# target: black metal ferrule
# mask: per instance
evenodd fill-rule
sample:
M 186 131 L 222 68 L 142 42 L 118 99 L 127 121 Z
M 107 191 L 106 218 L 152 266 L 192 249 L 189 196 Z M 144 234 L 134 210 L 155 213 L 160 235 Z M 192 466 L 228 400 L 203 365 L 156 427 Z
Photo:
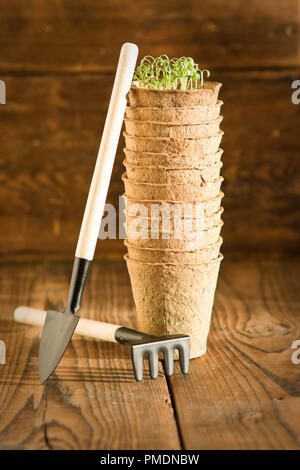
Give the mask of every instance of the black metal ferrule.
M 116 330 L 115 334 L 115 338 L 119 343 L 124 344 L 132 344 L 142 340 L 153 338 L 153 336 L 125 327 L 121 327 Z
M 75 257 L 70 284 L 69 291 L 68 300 L 66 310 L 75 313 L 79 309 L 81 300 L 88 271 L 90 263 L 90 261 L 82 258 Z

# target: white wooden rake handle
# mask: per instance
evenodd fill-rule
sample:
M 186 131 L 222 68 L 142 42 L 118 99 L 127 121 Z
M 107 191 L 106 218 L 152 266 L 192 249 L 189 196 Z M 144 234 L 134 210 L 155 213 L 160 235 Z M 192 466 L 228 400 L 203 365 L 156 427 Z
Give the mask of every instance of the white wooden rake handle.
M 126 43 L 122 46 L 106 119 L 100 145 L 97 159 L 86 205 L 76 250 L 75 257 L 82 258 L 88 260 L 92 260 L 93 258 L 105 204 L 110 180 L 114 161 L 126 107 L 126 95 L 129 91 L 131 85 L 138 53 L 138 47 L 134 44 Z
M 121 327 L 118 325 L 102 322 L 81 318 L 80 319 L 74 332 L 82 336 L 87 336 L 96 339 L 111 342 L 117 342 L 115 335 L 116 331 Z M 16 308 L 14 312 L 14 320 L 17 322 L 32 325 L 39 326 L 43 326 L 45 321 L 47 311 L 31 308 L 25 306 L 21 306 Z

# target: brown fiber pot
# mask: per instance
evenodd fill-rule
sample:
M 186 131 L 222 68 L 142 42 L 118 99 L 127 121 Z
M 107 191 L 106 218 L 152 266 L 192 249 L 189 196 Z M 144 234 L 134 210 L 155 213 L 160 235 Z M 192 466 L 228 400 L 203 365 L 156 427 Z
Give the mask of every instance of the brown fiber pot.
M 220 221 L 218 225 L 205 230 L 205 229 L 197 233 L 184 230 L 177 232 L 173 230 L 162 232 L 158 230 L 150 231 L 143 229 L 134 230 L 134 227 L 130 226 L 130 231 L 128 231 L 127 236 L 128 242 L 132 245 L 145 248 L 164 249 L 166 248 L 175 250 L 188 251 L 199 250 L 217 242 L 223 225 L 223 221 Z
M 132 85 L 128 95 L 130 106 L 147 107 L 163 107 L 167 108 L 172 107 L 190 107 L 208 105 L 213 105 L 217 103 L 219 91 L 222 85 L 223 84 L 217 82 L 205 81 L 202 89 L 200 86 L 200 82 L 198 89 L 192 90 L 155 90 L 144 88 L 140 88 L 134 83 Z
M 166 201 L 152 200 L 143 200 L 134 198 L 130 198 L 124 194 L 123 195 L 125 201 L 126 211 L 129 215 L 133 216 L 140 215 L 144 217 L 153 217 L 155 213 L 150 211 L 156 207 L 169 210 L 172 215 L 172 208 L 174 208 L 174 204 L 176 204 L 176 209 L 180 209 L 179 212 L 179 217 L 183 216 L 188 214 L 188 209 L 191 209 L 191 217 L 193 218 L 197 217 L 197 205 L 200 204 L 203 206 L 203 211 L 205 216 L 211 216 L 219 211 L 221 205 L 221 201 L 224 195 L 221 190 L 218 195 L 214 198 L 204 201 L 198 201 L 196 200 L 189 203 L 188 207 L 184 213 L 186 203 L 182 201 L 177 201 L 177 202 L 165 200 Z
M 209 261 L 218 258 L 221 245 L 223 241 L 221 237 L 219 237 L 218 241 L 214 244 L 208 246 L 200 250 L 190 251 L 182 251 L 166 249 L 139 248 L 125 241 L 125 244 L 127 248 L 129 258 L 148 263 L 194 264 L 198 264 L 204 261 Z
M 191 346 L 190 358 L 202 356 L 206 351 L 206 345 L 210 324 L 215 291 L 222 254 L 215 260 L 192 265 L 184 264 L 180 265 L 166 264 L 146 263 L 125 257 L 130 277 L 137 313 L 138 325 L 140 330 L 153 335 L 186 334 L 190 336 Z
M 217 152 L 205 155 L 197 154 L 192 154 L 189 156 L 164 153 L 137 152 L 124 148 L 124 153 L 125 153 L 127 162 L 133 166 L 164 168 L 178 169 L 183 168 L 189 169 L 200 168 L 220 162 L 223 152 L 221 148 Z
M 125 174 L 123 174 L 122 179 L 124 182 L 126 196 L 137 199 L 160 200 L 166 200 L 190 202 L 197 200 L 205 200 L 213 198 L 219 194 L 223 178 L 224 177 L 219 177 L 217 180 L 205 183 L 189 184 L 160 184 L 138 183 L 133 180 L 129 180 Z
M 169 154 L 190 156 L 196 154 L 209 154 L 216 153 L 219 148 L 224 131 L 220 131 L 216 136 L 201 138 L 167 138 L 143 137 L 129 136 L 125 131 L 123 134 L 125 138 L 126 148 L 127 149 L 137 152 L 171 153 Z
M 172 107 L 168 108 L 164 107 L 133 107 L 127 106 L 126 111 L 126 118 L 133 120 L 164 122 L 170 122 L 178 124 L 195 124 L 200 122 L 214 120 L 219 116 L 221 107 L 223 103 L 222 101 L 217 101 L 217 104 L 191 107 Z
M 145 217 L 138 215 L 131 215 L 126 211 L 126 227 L 128 230 L 132 226 L 133 228 L 140 227 L 140 229 L 148 227 L 148 231 L 158 229 L 163 232 L 173 230 L 175 230 L 175 224 L 181 224 L 187 228 L 195 231 L 197 228 L 197 218 L 191 216 L 192 208 L 187 212 L 186 210 L 184 217 L 178 215 L 181 211 L 179 206 L 178 214 L 175 212 L 171 212 L 167 211 L 164 217 L 161 211 L 158 213 L 153 212 L 153 217 Z M 199 216 L 198 227 L 206 229 L 213 227 L 219 224 L 224 209 L 222 207 L 215 213 L 209 216 L 204 215 L 204 207 L 201 205 L 201 211 L 199 211 Z
M 209 137 L 217 135 L 220 129 L 220 124 L 224 116 L 220 116 L 214 120 L 204 122 L 190 125 L 186 124 L 160 123 L 161 122 L 133 120 L 125 119 L 125 128 L 128 135 L 147 137 L 160 137 L 183 138 L 200 138 Z
M 156 184 L 192 184 L 203 183 L 217 180 L 220 175 L 220 170 L 222 166 L 222 162 L 196 169 L 197 168 L 189 169 L 167 169 L 154 166 L 150 167 L 134 166 L 125 160 L 123 163 L 126 168 L 127 178 L 136 182 Z

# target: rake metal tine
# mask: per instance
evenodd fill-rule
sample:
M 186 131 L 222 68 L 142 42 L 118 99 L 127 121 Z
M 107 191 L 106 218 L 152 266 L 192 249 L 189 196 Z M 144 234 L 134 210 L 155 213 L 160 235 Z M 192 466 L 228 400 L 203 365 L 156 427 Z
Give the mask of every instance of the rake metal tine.
M 143 377 L 143 368 L 144 352 L 138 349 L 137 350 L 132 347 L 132 361 L 134 372 L 135 377 L 138 382 L 142 381 Z
M 163 362 L 165 373 L 168 377 L 169 376 L 173 375 L 174 369 L 174 365 L 173 348 L 169 347 L 164 349 L 164 358 Z
M 124 327 L 119 327 L 115 333 L 115 340 L 122 344 L 126 344 L 131 346 L 132 363 L 135 377 L 137 381 L 142 381 L 143 377 L 144 356 L 146 353 L 148 357 L 150 377 L 154 379 L 158 378 L 159 355 L 160 351 L 164 354 L 163 363 L 165 374 L 170 377 L 174 372 L 174 349 L 178 349 L 181 369 L 183 373 L 187 374 L 189 369 L 189 360 L 190 356 L 189 345 L 190 338 L 186 335 L 175 335 L 155 336 L 143 333 Z
M 157 352 L 153 351 L 149 351 L 148 354 L 149 367 L 150 375 L 152 379 L 156 379 L 158 376 L 158 356 Z
M 180 365 L 182 373 L 187 374 L 189 370 L 189 364 L 190 350 L 189 345 L 188 343 L 188 347 L 184 348 L 180 345 L 179 344 L 177 348 L 179 352 L 179 357 Z

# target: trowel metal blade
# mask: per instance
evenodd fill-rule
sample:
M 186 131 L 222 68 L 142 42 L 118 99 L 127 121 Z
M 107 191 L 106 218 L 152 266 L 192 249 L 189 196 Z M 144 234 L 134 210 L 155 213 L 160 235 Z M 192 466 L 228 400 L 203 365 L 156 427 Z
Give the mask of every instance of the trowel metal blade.
M 48 379 L 55 369 L 60 361 L 71 339 L 80 317 L 76 316 L 70 312 L 62 312 L 50 310 L 47 312 L 42 334 L 39 350 L 39 367 L 40 383 L 43 384 Z

